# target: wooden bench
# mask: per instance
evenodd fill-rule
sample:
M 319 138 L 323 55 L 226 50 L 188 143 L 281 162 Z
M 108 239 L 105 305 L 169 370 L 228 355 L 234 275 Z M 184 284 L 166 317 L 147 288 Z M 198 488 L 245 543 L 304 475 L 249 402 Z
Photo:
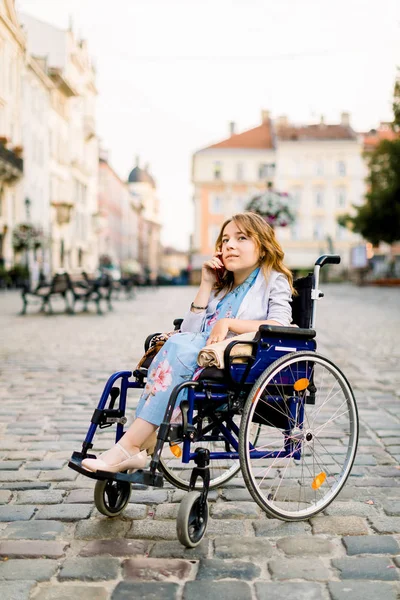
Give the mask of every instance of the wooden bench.
M 49 314 L 53 312 L 50 300 L 51 296 L 61 296 L 64 300 L 66 308 L 65 307 L 66 312 L 70 312 L 71 308 L 68 301 L 68 295 L 67 293 L 70 289 L 71 283 L 67 273 L 60 273 L 53 276 L 50 284 L 40 283 L 34 290 L 30 290 L 28 287 L 24 287 L 21 292 L 22 296 L 23 306 L 21 314 L 26 314 L 29 298 L 31 297 L 40 299 L 42 303 L 39 310 L 45 312 L 47 306 Z

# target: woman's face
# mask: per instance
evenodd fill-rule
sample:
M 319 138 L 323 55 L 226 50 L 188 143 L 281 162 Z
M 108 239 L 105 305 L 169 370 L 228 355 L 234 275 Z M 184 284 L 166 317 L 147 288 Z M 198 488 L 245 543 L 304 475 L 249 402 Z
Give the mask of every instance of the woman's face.
M 221 249 L 222 253 L 222 260 L 227 270 L 232 272 L 256 268 L 259 264 L 259 251 L 256 244 L 253 239 L 240 230 L 240 228 L 233 220 L 226 225 L 223 233 Z

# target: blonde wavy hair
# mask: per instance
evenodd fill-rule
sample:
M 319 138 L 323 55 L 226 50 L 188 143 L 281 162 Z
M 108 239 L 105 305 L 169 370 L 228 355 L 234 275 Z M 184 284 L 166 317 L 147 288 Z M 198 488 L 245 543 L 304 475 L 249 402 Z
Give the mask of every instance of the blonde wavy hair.
M 297 295 L 293 287 L 293 276 L 291 272 L 283 263 L 284 253 L 279 243 L 276 238 L 273 228 L 258 214 L 251 212 L 245 212 L 233 216 L 224 222 L 222 226 L 216 242 L 216 252 L 222 251 L 222 239 L 225 227 L 233 221 L 243 233 L 254 241 L 259 252 L 259 263 L 267 282 L 272 269 L 283 274 L 287 277 L 293 295 Z M 214 289 L 217 293 L 224 290 L 228 292 L 232 289 L 234 280 L 232 272 L 226 270 L 222 278 L 214 284 Z

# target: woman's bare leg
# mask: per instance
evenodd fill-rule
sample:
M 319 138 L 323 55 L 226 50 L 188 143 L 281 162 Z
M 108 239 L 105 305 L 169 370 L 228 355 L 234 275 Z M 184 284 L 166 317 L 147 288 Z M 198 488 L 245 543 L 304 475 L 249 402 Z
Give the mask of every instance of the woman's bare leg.
M 131 454 L 139 450 L 150 435 L 156 431 L 158 427 L 138 417 L 134 420 L 121 439 L 119 443 Z

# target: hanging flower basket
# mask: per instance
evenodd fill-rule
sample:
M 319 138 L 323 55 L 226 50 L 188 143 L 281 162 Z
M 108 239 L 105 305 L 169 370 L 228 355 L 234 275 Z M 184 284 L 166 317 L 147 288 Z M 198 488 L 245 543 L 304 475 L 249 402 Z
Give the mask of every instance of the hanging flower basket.
M 13 232 L 12 240 L 12 244 L 15 251 L 19 252 L 25 250 L 38 248 L 44 245 L 45 240 L 44 237 L 43 232 L 41 229 L 30 224 L 21 224 L 16 226 Z
M 267 189 L 265 192 L 252 198 L 246 206 L 246 210 L 254 212 L 260 215 L 265 219 L 267 223 L 273 227 L 284 227 L 293 224 L 295 220 L 295 215 L 292 211 L 289 205 L 290 199 L 288 194 L 275 191 L 271 189 Z

